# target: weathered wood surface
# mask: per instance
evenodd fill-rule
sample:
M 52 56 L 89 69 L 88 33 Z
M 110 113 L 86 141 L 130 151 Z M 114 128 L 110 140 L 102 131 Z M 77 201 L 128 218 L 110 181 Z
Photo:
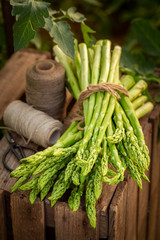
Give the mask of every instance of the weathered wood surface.
M 42 54 L 37 51 L 27 49 L 14 53 L 0 73 L 0 88 L 1 92 L 0 101 L 0 120 L 2 120 L 3 113 L 8 104 L 12 101 L 20 98 L 24 94 L 26 82 L 26 70 L 29 65 L 38 60 L 49 58 L 50 55 L 47 53 Z M 29 239 L 32 235 L 34 239 L 44 239 L 44 230 L 45 226 L 44 221 L 44 210 L 42 211 L 41 207 L 42 203 L 36 203 L 36 207 L 31 205 L 19 196 L 17 192 L 13 195 L 11 195 L 11 213 L 10 211 L 9 200 L 6 212 L 7 211 L 12 217 L 12 224 L 14 236 L 14 240 L 21 239 Z M 9 176 L 9 173 L 6 169 L 5 170 L 1 160 L 0 163 L 0 187 L 6 191 L 10 191 L 11 188 L 15 182 L 15 179 L 11 179 Z M 0 159 L 2 159 L 3 155 L 6 151 L 8 149 L 9 145 L 5 137 L 0 141 Z M 16 159 L 12 153 L 9 153 L 7 157 L 9 166 L 14 169 L 19 165 Z M 18 143 L 24 145 L 23 140 L 19 137 L 15 136 Z M 29 151 L 25 151 L 27 156 L 34 153 Z M 36 147 L 35 144 L 30 143 L 30 146 Z M 3 211 L 1 211 L 1 217 L 3 217 Z M 41 221 L 38 220 L 41 214 Z M 34 219 L 37 215 L 37 219 L 35 222 Z M 1 225 L 3 228 L 3 220 Z M 4 239 L 1 236 L 0 239 Z M 2 232 L 0 230 L 0 235 Z
M 10 172 L 4 168 L 2 161 L 3 156 L 5 152 L 6 152 L 9 147 L 9 144 L 5 136 L 4 136 L 0 142 L 0 160 L 1 158 L 0 165 L 0 188 L 4 189 L 6 191 L 10 191 L 12 187 L 16 180 L 17 179 L 13 179 L 9 177 Z M 10 150 L 10 152 L 7 156 L 7 162 L 10 167 L 14 169 L 19 165 L 19 163 L 13 153 Z M 25 145 L 24 140 L 19 136 L 15 134 L 14 133 L 15 139 L 19 144 L 24 145 Z M 26 150 L 25 152 L 26 156 L 33 154 L 33 151 L 29 150 Z M 35 148 L 39 148 L 38 147 L 36 144 L 30 143 L 29 146 L 31 146 Z
M 99 217 L 99 238 L 105 239 L 108 238 L 109 234 L 109 224 L 110 226 L 109 217 L 109 209 L 112 199 L 113 196 L 116 190 L 117 186 L 118 185 L 109 185 L 105 183 L 103 183 L 103 190 L 99 200 L 98 199 L 98 203 L 96 207 Z
M 28 192 L 23 192 L 23 194 L 20 190 L 20 192 L 13 193 L 11 196 L 11 213 L 12 221 L 13 235 L 15 240 L 26 240 L 30 239 L 39 240 L 44 240 L 45 238 L 45 219 L 44 206 L 44 202 L 43 202 L 38 199 L 37 199 L 33 205 L 30 204 L 29 199 L 29 194 L 26 193 Z
M 120 240 L 125 239 L 125 233 L 126 215 L 126 210 L 127 192 L 127 183 L 128 182 L 124 181 L 118 184 L 116 191 L 112 199 L 109 209 L 109 235 L 108 240 Z
M 98 226 L 95 230 L 90 226 L 88 218 L 86 212 L 81 208 L 76 212 L 71 211 L 68 206 L 67 203 L 63 202 L 59 202 L 55 205 L 54 209 L 55 219 L 55 232 L 56 240 L 64 240 L 62 239 L 71 240 L 77 240 L 81 239 L 86 240 L 90 239 L 91 240 L 98 240 L 99 238 L 99 231 Z
M 159 185 L 159 178 L 160 172 L 159 174 L 160 164 L 160 159 L 158 159 L 158 150 L 159 152 L 157 141 L 158 131 L 158 127 L 160 110 L 160 106 L 158 105 L 157 105 L 152 112 L 149 119 L 152 125 L 152 152 L 151 154 L 152 162 L 150 166 L 150 181 L 151 179 L 150 185 L 149 204 L 149 215 L 147 233 L 147 238 L 148 240 L 152 240 L 156 239 L 156 232 L 157 216 L 159 201 L 158 203 Z
M 160 238 L 160 186 L 159 188 L 159 192 L 158 205 L 157 216 L 156 231 L 156 240 L 159 240 Z M 158 143 L 157 150 L 158 148 L 157 161 L 160 161 L 160 140 Z M 160 165 L 159 167 L 159 185 L 160 183 Z
M 137 201 L 137 240 L 145 240 L 147 237 L 147 229 L 148 217 L 149 209 L 148 207 L 149 203 L 149 199 L 150 183 L 146 182 L 147 181 L 142 180 L 142 190 L 138 188 L 137 194 L 138 192 Z M 146 143 L 149 149 L 150 154 L 150 158 L 152 154 L 151 150 L 152 144 L 152 124 L 150 123 L 145 124 L 143 130 L 144 134 Z M 150 169 L 149 167 L 149 171 L 147 171 L 145 172 L 148 178 L 150 179 Z
M 3 113 L 8 104 L 12 101 L 21 98 L 24 93 L 26 84 L 26 70 L 29 65 L 33 63 L 37 60 L 41 60 L 44 59 L 49 58 L 50 55 L 48 53 L 44 54 L 40 53 L 37 51 L 32 51 L 28 49 L 29 50 L 22 50 L 12 55 L 11 57 L 6 64 L 2 69 L 0 72 L 0 122 L 2 119 Z
M 126 217 L 125 222 L 125 238 L 123 239 L 127 240 L 129 239 L 132 240 L 136 240 L 137 238 L 137 206 L 138 188 L 137 183 L 129 176 L 128 175 L 127 184 L 127 196 L 126 205 L 124 210 L 125 210 Z M 118 230 L 121 231 L 121 230 L 122 229 Z
M 98 227 L 96 231 L 89 227 L 89 223 L 81 220 L 83 219 L 87 219 L 84 209 L 80 208 L 77 213 L 72 213 L 69 209 L 66 203 L 62 202 L 58 202 L 54 208 L 50 208 L 49 201 L 45 200 L 46 225 L 48 226 L 55 227 L 55 230 L 57 239 L 62 239 L 66 236 L 66 232 L 60 230 L 62 223 L 65 219 L 64 229 L 71 229 L 73 230 L 68 232 L 68 239 L 76 238 L 83 239 L 98 239 L 97 237 L 105 239 L 107 238 L 112 239 L 111 236 L 115 239 L 125 236 L 124 239 L 135 239 L 136 234 L 141 234 L 141 229 L 143 233 L 146 226 L 146 219 L 144 214 L 142 219 L 140 212 L 143 213 L 146 208 L 146 203 L 144 208 L 142 199 L 146 197 L 142 195 L 137 199 L 139 206 L 142 204 L 142 208 L 138 207 L 136 211 L 135 210 L 137 202 L 136 201 L 136 197 L 138 190 L 136 193 L 137 184 L 130 179 L 126 184 L 126 196 L 122 194 L 124 190 L 120 191 L 121 190 L 116 191 L 121 187 L 113 186 L 109 186 L 106 184 L 104 185 L 103 192 L 99 201 L 97 205 L 97 210 L 99 218 Z M 9 178 L 7 171 L 4 168 L 0 175 L 0 186 L 9 191 L 15 180 Z M 123 227 L 119 231 L 117 236 L 117 229 L 120 227 L 122 222 L 116 214 L 119 214 L 121 208 L 123 208 L 123 214 L 126 214 L 126 217 L 123 223 Z M 147 141 L 149 141 L 147 136 L 151 134 L 151 124 L 142 123 L 145 125 L 144 129 L 144 133 Z M 3 138 L 0 143 L 1 148 L 0 153 L 1 157 L 3 152 L 7 149 L 8 145 L 5 138 Z M 18 165 L 18 164 L 12 156 L 9 161 L 11 161 L 11 166 L 14 167 Z M 140 219 L 139 219 L 136 224 L 137 212 L 139 208 L 139 215 Z M 80 229 L 81 229 L 78 233 L 76 232 L 77 226 L 81 226 Z M 122 201 L 118 200 L 122 198 L 127 200 L 123 201 L 124 206 L 122 206 Z M 23 143 L 21 138 L 18 137 L 18 142 Z M 14 196 L 18 198 L 19 193 L 15 193 Z M 57 224 L 56 220 L 57 221 L 61 221 L 61 225 Z M 128 236 L 133 237 L 131 238 L 126 238 Z M 128 201 L 129 197 L 132 201 Z M 60 216 L 64 215 L 64 219 Z M 114 226 L 110 224 L 114 222 Z M 88 238 L 87 231 L 90 237 Z M 124 229 L 124 222 L 126 227 Z M 32 207 L 28 201 L 28 204 Z M 135 232 L 137 227 L 137 233 Z M 115 200 L 115 195 L 116 197 L 117 200 Z M 114 220 L 112 220 L 112 215 Z M 144 200 L 147 202 L 147 199 Z M 120 225 L 116 225 L 119 223 Z M 129 219 L 131 222 L 130 224 Z M 83 238 L 80 237 L 83 236 Z
M 2 189 L 0 189 L 0 239 L 3 240 L 7 240 L 7 234 L 6 225 L 6 221 L 5 206 L 5 201 L 4 190 Z
M 50 227 L 54 227 L 56 232 L 56 239 L 62 239 L 66 238 L 66 233 L 65 231 L 61 231 L 60 225 L 57 224 L 57 221 L 63 221 L 61 214 L 65 220 L 65 227 L 68 228 L 72 228 L 72 231 L 67 235 L 69 240 L 73 238 L 74 240 L 74 234 L 76 235 L 75 239 L 81 239 L 85 240 L 92 239 L 98 239 L 100 238 L 105 239 L 107 238 L 109 234 L 108 230 L 109 226 L 109 208 L 112 198 L 113 195 L 116 189 L 117 185 L 111 186 L 108 185 L 104 183 L 103 186 L 103 190 L 99 200 L 98 201 L 96 206 L 97 212 L 97 226 L 96 231 L 90 226 L 89 221 L 87 215 L 85 211 L 84 202 L 84 198 L 79 210 L 75 213 L 69 210 L 67 202 L 64 202 L 63 199 L 58 201 L 54 208 L 50 208 L 50 203 L 46 198 L 45 202 L 46 224 L 46 225 Z M 77 224 L 79 226 L 79 230 L 76 234 L 77 228 Z M 77 222 L 74 225 L 73 222 Z M 59 217 L 58 215 L 59 212 Z

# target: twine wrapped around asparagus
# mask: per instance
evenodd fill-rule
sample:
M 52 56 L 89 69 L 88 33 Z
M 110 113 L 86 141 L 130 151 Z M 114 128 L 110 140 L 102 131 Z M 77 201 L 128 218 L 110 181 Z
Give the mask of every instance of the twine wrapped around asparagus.
M 106 91 L 110 93 L 118 99 L 120 99 L 120 95 L 114 90 L 116 90 L 124 94 L 129 97 L 128 91 L 122 86 L 117 84 L 111 83 L 110 83 L 104 82 L 106 83 L 101 83 L 94 85 L 89 85 L 87 86 L 87 90 L 85 90 L 81 92 L 78 100 L 78 103 L 80 111 L 82 111 L 83 107 L 83 101 L 89 97 L 93 94 L 97 92 L 102 92 Z
M 30 199 L 32 204 L 39 193 L 43 200 L 53 185 L 53 189 L 49 199 L 53 207 L 57 200 L 59 200 L 72 183 L 73 189 L 68 201 L 70 209 L 75 211 L 79 208 L 81 196 L 86 188 L 86 211 L 93 229 L 96 227 L 96 212 L 95 205 L 102 192 L 102 183 L 112 184 L 116 184 L 124 179 L 124 173 L 127 169 L 132 178 L 136 181 L 140 188 L 142 188 L 142 178 L 149 181 L 145 173 L 148 168 L 149 162 L 148 149 L 145 143 L 142 129 L 137 118 L 131 102 L 128 97 L 121 93 L 119 100 L 113 95 L 107 91 L 102 92 L 98 90 L 86 98 L 80 97 L 81 92 L 86 91 L 88 86 L 90 92 L 90 85 L 101 86 L 118 86 L 118 91 L 121 84 L 119 81 L 119 61 L 121 53 L 121 47 L 115 46 L 111 55 L 111 42 L 108 40 L 100 40 L 93 47 L 88 49 L 85 43 L 78 44 L 75 40 L 75 61 L 69 58 L 55 45 L 54 51 L 59 61 L 64 67 L 66 71 L 66 82 L 70 91 L 77 100 L 80 98 L 80 106 L 83 105 L 84 125 L 84 131 L 77 128 L 80 119 L 75 120 L 57 142 L 55 145 L 27 158 L 21 160 L 21 165 L 11 173 L 11 177 L 20 178 L 13 187 L 12 192 L 19 188 L 31 190 Z M 28 184 L 23 182 L 36 174 L 35 180 L 30 180 Z M 134 85 L 133 81 L 126 86 Z

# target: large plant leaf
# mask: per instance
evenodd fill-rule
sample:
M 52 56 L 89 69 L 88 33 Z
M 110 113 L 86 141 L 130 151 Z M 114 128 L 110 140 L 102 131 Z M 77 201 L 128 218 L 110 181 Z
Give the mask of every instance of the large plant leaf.
M 15 51 L 17 51 L 22 48 L 26 46 L 26 45 L 30 40 L 34 38 L 36 30 L 39 28 L 43 28 L 45 24 L 45 18 L 49 17 L 48 9 L 49 3 L 45 2 L 37 1 L 23 0 L 11 0 L 10 3 L 13 7 L 12 11 L 12 15 L 17 16 L 17 20 L 13 27 L 14 35 L 14 47 Z
M 142 54 L 133 54 L 125 49 L 122 49 L 122 53 L 120 61 L 120 66 L 131 70 L 132 71 L 139 74 L 139 75 L 143 75 L 152 74 L 154 71 L 155 66 L 154 65 L 153 61 L 151 59 L 147 59 L 147 61 Z
M 141 45 L 143 49 L 144 52 L 152 56 L 160 56 L 160 31 L 152 27 L 152 26 L 148 20 L 141 19 L 137 19 L 132 22 L 133 31 L 136 38 Z
M 45 27 L 49 32 L 55 43 L 59 44 L 58 45 L 64 53 L 68 56 L 72 58 L 74 58 L 74 41 L 73 34 L 70 30 L 70 25 L 65 21 L 61 21 L 57 22 L 51 21 L 48 19 L 46 19 L 46 23 Z
M 160 83 L 160 78 L 154 73 L 155 67 L 155 66 L 152 60 L 151 59 L 147 59 L 146 61 L 145 57 L 141 54 L 134 54 L 130 52 L 125 49 L 122 49 L 122 53 L 120 61 L 120 66 L 121 72 L 129 74 L 133 76 L 134 76 L 135 80 L 139 81 L 141 78 L 145 80 L 147 82 L 151 82 Z

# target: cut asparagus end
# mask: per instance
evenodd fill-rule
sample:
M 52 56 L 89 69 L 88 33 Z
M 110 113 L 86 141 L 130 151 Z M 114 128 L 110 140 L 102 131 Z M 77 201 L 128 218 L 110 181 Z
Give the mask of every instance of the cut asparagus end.
M 145 115 L 153 110 L 154 106 L 151 102 L 148 102 L 146 103 L 140 107 L 136 110 L 136 115 L 138 119 L 139 119 Z
M 123 75 L 121 78 L 121 82 L 124 87 L 128 90 L 134 86 L 135 85 L 135 81 L 133 77 L 130 75 Z

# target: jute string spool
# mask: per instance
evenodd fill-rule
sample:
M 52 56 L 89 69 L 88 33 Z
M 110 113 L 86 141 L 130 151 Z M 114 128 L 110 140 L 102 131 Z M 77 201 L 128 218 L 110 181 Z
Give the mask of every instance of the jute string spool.
M 4 113 L 3 117 L 5 125 L 12 129 L 20 135 L 32 141 L 37 144 L 42 146 L 46 148 L 47 147 L 52 145 L 58 140 L 62 133 L 62 127 L 63 127 L 62 123 L 58 120 L 56 120 L 49 116 L 45 113 L 41 111 L 37 110 L 25 103 L 19 100 L 16 100 L 9 104 Z
M 41 60 L 36 62 L 28 67 L 26 74 L 26 102 L 34 107 L 34 108 L 44 112 L 51 116 L 55 119 L 61 120 L 65 101 L 65 70 L 62 65 L 50 59 L 46 59 L 48 60 Z

